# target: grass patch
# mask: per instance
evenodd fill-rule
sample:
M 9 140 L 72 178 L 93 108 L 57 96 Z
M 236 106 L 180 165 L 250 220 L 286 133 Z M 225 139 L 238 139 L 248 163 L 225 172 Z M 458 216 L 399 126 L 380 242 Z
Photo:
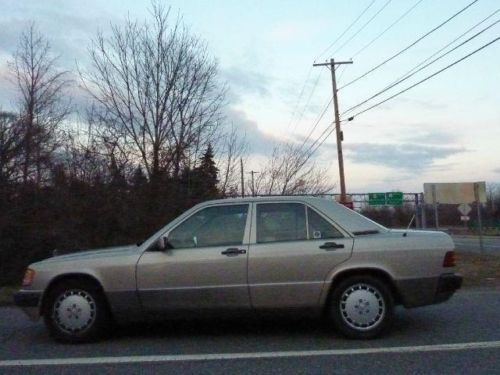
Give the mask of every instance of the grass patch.
M 19 290 L 19 286 L 7 286 L 3 287 L 0 287 L 0 306 L 5 306 L 13 304 L 13 294 Z
M 466 288 L 475 288 L 479 287 L 500 289 L 500 255 L 492 254 L 482 254 L 467 252 L 457 252 L 458 258 L 457 267 L 457 271 L 464 276 L 463 287 Z

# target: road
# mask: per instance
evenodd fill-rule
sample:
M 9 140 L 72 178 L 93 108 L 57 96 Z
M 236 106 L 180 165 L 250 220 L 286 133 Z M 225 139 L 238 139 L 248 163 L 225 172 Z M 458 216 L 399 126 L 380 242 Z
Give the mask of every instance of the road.
M 453 235 L 452 237 L 457 248 L 457 250 L 467 251 L 474 252 L 480 252 L 479 237 L 477 236 L 469 236 Z M 483 244 L 484 252 L 489 253 L 496 253 L 500 254 L 500 237 L 483 236 Z
M 106 341 L 83 345 L 64 345 L 54 343 L 48 336 L 42 324 L 29 322 L 17 309 L 10 307 L 0 308 L 0 373 L 24 374 L 29 373 L 115 373 L 228 373 L 232 374 L 301 373 L 326 374 L 368 371 L 374 373 L 500 373 L 500 291 L 486 290 L 459 291 L 450 301 L 443 304 L 408 310 L 397 308 L 394 329 L 381 339 L 365 341 L 347 340 L 328 329 L 318 320 L 292 318 L 254 319 L 235 319 L 220 321 L 172 322 L 161 325 L 140 325 L 120 329 Z

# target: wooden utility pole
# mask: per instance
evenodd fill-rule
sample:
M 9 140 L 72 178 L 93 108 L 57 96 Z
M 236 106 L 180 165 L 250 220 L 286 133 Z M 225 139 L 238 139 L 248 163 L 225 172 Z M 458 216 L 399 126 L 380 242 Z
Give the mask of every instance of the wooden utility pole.
M 241 196 L 244 197 L 245 197 L 244 177 L 243 161 L 241 157 L 240 159 L 240 163 L 241 181 Z
M 346 203 L 346 192 L 345 181 L 344 168 L 342 147 L 343 135 L 341 128 L 339 110 L 337 94 L 337 88 L 335 70 L 336 65 L 348 64 L 352 64 L 352 61 L 347 61 L 335 62 L 333 58 L 329 62 L 321 63 L 316 63 L 312 66 L 327 66 L 331 72 L 333 93 L 334 113 L 336 136 L 339 171 L 340 184 L 340 188 L 341 192 L 340 202 L 344 204 Z
M 251 174 L 251 184 L 252 196 L 255 196 L 255 191 L 254 178 L 254 174 L 258 174 L 260 172 L 254 171 L 253 170 L 247 173 Z

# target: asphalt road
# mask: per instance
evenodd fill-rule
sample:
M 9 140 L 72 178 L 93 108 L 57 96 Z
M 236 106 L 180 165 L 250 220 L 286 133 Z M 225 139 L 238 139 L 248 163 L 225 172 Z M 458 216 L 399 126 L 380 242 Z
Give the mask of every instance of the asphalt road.
M 54 343 L 48 336 L 42 324 L 29 322 L 19 310 L 9 307 L 0 309 L 0 373 L 116 373 L 228 373 L 232 374 L 301 373 L 343 373 L 367 371 L 374 373 L 500 373 L 500 291 L 460 291 L 449 301 L 443 304 L 409 310 L 397 309 L 394 329 L 382 339 L 364 341 L 347 340 L 328 329 L 318 320 L 285 318 L 261 319 L 235 319 L 220 321 L 171 322 L 161 325 L 140 325 L 119 329 L 110 339 L 98 343 L 81 345 L 66 345 Z
M 456 246 L 457 250 L 475 252 L 479 252 L 481 251 L 480 247 L 479 236 L 465 236 L 453 235 L 452 237 Z M 483 239 L 483 251 L 487 253 L 496 253 L 500 254 L 500 237 L 484 236 Z

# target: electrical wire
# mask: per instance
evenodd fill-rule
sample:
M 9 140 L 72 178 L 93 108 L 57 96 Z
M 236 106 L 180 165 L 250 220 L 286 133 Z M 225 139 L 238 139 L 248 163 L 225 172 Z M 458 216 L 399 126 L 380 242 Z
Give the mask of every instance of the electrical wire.
M 416 68 L 414 68 L 404 75 L 397 80 L 392 83 L 373 95 L 359 103 L 349 108 L 341 114 L 342 116 L 365 104 L 371 100 L 379 96 L 392 88 L 407 80 L 418 73 L 454 51 L 468 43 L 500 22 L 500 19 L 486 27 L 450 50 L 442 54 L 433 60 L 428 63 L 424 65 L 420 64 L 417 66 L 421 66 L 418 70 L 412 71 Z M 428 59 L 425 60 L 428 61 Z
M 353 58 L 365 50 L 369 47 L 376 41 L 380 38 L 388 31 L 391 29 L 405 17 L 415 9 L 423 0 L 418 0 L 416 3 L 401 15 L 391 24 L 374 38 L 368 43 L 360 49 L 353 54 L 351 58 Z
M 375 2 L 375 0 L 372 0 L 371 2 L 358 16 L 341 34 L 341 35 L 334 40 L 329 46 L 314 59 L 314 63 L 315 62 L 322 56 L 327 52 L 345 35 L 359 20 L 371 7 Z
M 305 88 L 312 72 L 313 68 L 313 66 L 311 66 L 307 74 L 303 84 L 298 98 L 295 104 L 288 125 L 289 129 L 292 124 L 294 120 L 296 113 L 305 90 Z
M 319 82 L 321 76 L 321 72 L 320 72 L 315 80 L 311 91 L 305 104 L 302 109 L 302 110 L 300 114 L 297 118 L 292 127 L 290 129 L 290 125 L 288 128 L 290 133 L 294 132 L 298 124 L 302 119 L 309 105 L 313 95 Z
M 307 142 L 311 137 L 313 133 L 316 129 L 319 124 L 319 123 L 325 115 L 327 111 L 331 105 L 333 101 L 333 98 L 331 98 L 325 106 L 324 110 L 322 112 L 315 122 L 314 126 L 311 129 L 307 136 L 304 140 L 299 149 L 300 150 L 304 147 Z
M 338 52 L 353 39 L 362 31 L 380 14 L 392 1 L 393 0 L 387 0 L 379 10 L 364 24 L 348 39 L 331 54 L 335 56 L 337 52 Z
M 350 117 L 349 117 L 348 121 L 349 121 L 366 112 L 373 109 L 386 102 L 402 94 L 423 83 L 441 73 L 463 61 L 498 41 L 500 38 L 499 36 L 488 43 L 475 50 L 450 64 L 430 75 L 410 86 L 383 100 L 361 111 Z
M 417 39 L 409 45 L 398 52 L 377 65 L 348 83 L 340 87 L 338 90 L 340 90 L 351 85 L 356 82 L 365 77 L 369 74 L 373 72 L 402 54 L 439 29 L 458 16 L 480 0 L 473 0 L 473 1 L 460 10 L 440 24 L 429 31 Z

